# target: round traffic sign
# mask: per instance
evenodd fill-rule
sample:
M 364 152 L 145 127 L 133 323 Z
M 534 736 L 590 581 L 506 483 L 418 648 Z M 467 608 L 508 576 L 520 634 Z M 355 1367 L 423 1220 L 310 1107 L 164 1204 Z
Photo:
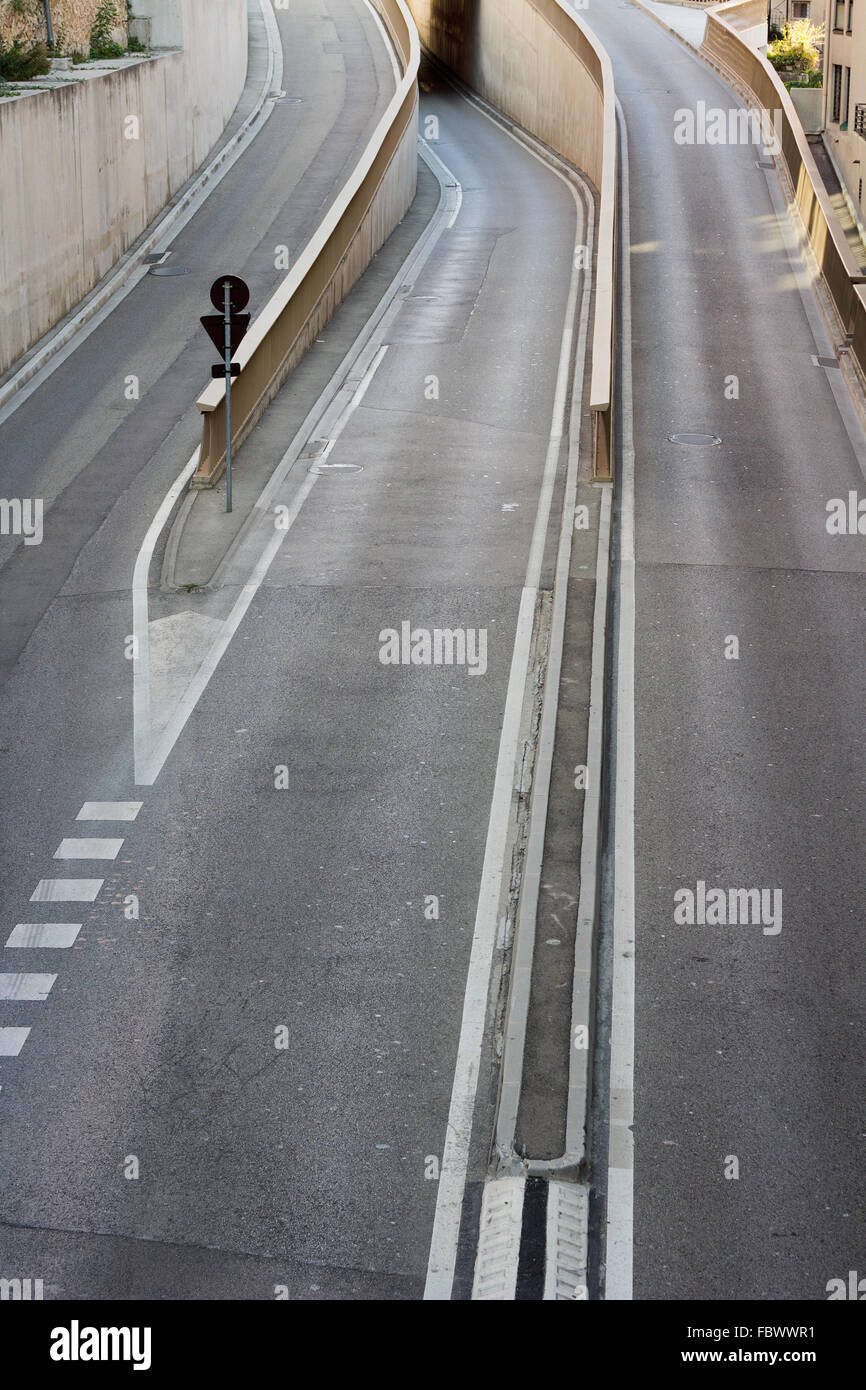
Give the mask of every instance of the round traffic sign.
M 240 277 L 229 275 L 224 275 L 215 280 L 211 288 L 210 296 L 213 307 L 220 312 L 224 312 L 225 306 L 225 284 L 229 284 L 229 308 L 232 313 L 238 313 L 244 310 L 250 299 L 250 291 L 248 285 Z

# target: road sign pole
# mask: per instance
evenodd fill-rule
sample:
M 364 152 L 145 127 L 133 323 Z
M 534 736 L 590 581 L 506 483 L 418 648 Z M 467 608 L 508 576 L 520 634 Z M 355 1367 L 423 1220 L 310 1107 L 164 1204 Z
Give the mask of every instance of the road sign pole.
M 231 334 L 231 283 L 227 280 L 224 284 L 225 344 L 226 404 L 226 512 L 232 512 L 231 436 L 231 361 L 232 357 Z

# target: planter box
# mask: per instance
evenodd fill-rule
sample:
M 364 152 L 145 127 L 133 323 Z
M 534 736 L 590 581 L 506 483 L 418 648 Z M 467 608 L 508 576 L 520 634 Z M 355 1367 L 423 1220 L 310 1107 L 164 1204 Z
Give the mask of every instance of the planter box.
M 792 87 L 789 94 L 806 135 L 819 134 L 823 128 L 823 88 Z
M 129 35 L 130 39 L 134 38 L 139 40 L 145 48 L 150 49 L 151 45 L 151 19 L 148 17 L 132 17 L 129 22 Z

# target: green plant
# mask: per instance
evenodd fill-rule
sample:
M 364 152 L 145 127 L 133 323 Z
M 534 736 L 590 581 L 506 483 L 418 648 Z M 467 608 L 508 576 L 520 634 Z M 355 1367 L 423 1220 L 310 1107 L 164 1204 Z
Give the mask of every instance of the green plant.
M 798 20 L 784 26 L 781 37 L 768 46 L 767 55 L 770 61 L 776 69 L 789 69 L 801 74 L 808 74 L 818 70 L 820 63 L 820 51 L 818 47 L 824 36 L 823 26 L 817 25 L 809 20 Z
M 15 81 L 26 81 L 45 74 L 51 69 L 51 55 L 45 43 L 37 43 L 26 49 L 19 39 L 15 39 L 9 48 L 5 50 L 0 43 L 0 80 Z
M 112 32 L 121 21 L 114 0 L 100 0 L 91 29 L 90 38 L 90 57 L 95 59 L 120 57 L 124 54 L 124 48 L 112 38 Z
M 145 45 L 136 37 L 129 38 L 127 51 L 131 53 L 144 53 L 147 51 Z
M 785 84 L 789 90 L 796 88 L 823 88 L 823 72 L 819 70 L 810 73 L 800 80 Z

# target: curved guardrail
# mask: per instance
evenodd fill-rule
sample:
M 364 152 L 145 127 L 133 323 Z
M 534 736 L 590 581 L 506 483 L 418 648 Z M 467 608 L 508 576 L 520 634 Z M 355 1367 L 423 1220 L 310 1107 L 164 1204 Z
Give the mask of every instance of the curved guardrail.
M 281 285 L 255 319 L 234 357 L 242 369 L 232 384 L 232 442 L 235 449 L 244 441 L 294 368 L 409 207 L 414 197 L 417 177 L 418 71 L 420 51 L 418 33 L 404 0 L 373 0 L 394 44 L 403 73 L 402 80 L 347 183 Z M 225 382 L 212 382 L 195 403 L 203 418 L 202 444 L 191 487 L 212 487 L 225 471 Z

